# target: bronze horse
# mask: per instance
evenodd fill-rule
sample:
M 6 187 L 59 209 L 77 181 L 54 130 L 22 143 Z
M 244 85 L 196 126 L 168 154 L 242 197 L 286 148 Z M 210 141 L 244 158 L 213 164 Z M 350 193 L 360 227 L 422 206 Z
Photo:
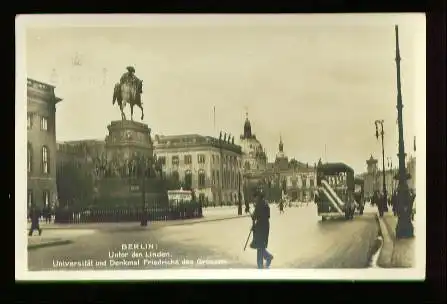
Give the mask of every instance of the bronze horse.
M 141 99 L 142 89 L 142 81 L 135 77 L 132 81 L 128 82 L 120 83 L 116 83 L 114 88 L 113 99 L 113 105 L 117 102 L 120 108 L 122 119 L 126 121 L 126 116 L 123 110 L 128 102 L 131 110 L 131 120 L 133 120 L 133 108 L 136 104 L 141 110 L 141 121 L 144 117 L 144 112 Z

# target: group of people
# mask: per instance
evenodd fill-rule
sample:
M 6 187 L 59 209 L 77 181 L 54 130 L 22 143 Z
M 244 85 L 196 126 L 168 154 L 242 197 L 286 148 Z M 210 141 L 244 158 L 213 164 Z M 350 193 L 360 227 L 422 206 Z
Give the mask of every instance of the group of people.
M 40 220 L 43 216 L 43 218 L 47 224 L 52 222 L 54 213 L 52 209 L 48 206 L 46 206 L 42 209 L 35 207 L 37 206 L 32 206 L 29 212 L 28 216 L 28 220 L 31 221 L 31 227 L 28 234 L 30 236 L 32 236 L 34 231 L 38 231 L 39 235 L 43 234 L 42 233 L 42 229 L 40 227 Z
M 391 207 L 394 215 L 397 216 L 399 209 L 398 191 L 396 189 L 391 195 L 387 195 L 386 200 L 384 194 L 376 190 L 371 198 L 371 203 L 372 205 L 376 205 L 378 207 L 379 215 L 383 216 L 384 212 L 388 212 L 388 207 Z M 416 195 L 413 189 L 410 189 L 410 204 L 409 209 L 412 210 L 414 202 Z

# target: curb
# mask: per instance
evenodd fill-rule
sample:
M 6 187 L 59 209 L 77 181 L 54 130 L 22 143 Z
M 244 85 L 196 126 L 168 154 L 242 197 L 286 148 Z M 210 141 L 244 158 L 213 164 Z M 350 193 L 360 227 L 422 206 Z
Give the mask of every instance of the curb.
M 37 249 L 47 247 L 54 246 L 65 245 L 73 243 L 73 241 L 69 240 L 57 240 L 59 241 L 54 241 L 37 244 L 32 245 L 28 245 L 27 248 L 29 250 Z
M 139 222 L 135 222 L 135 226 L 119 227 L 114 226 L 108 227 L 90 227 L 86 226 L 76 227 L 76 224 L 70 224 L 70 226 L 64 227 L 42 227 L 42 229 L 49 230 L 79 229 L 86 230 L 111 231 L 130 231 L 134 230 L 135 231 L 148 230 L 148 228 L 158 229 L 159 228 L 173 226 L 190 225 L 208 222 L 220 221 L 233 219 L 240 218 L 248 217 L 251 215 L 245 214 L 241 215 L 236 215 L 228 217 L 219 218 L 203 219 L 194 219 L 189 222 L 175 222 L 167 223 L 163 221 L 154 221 L 152 222 L 148 221 L 148 227 L 142 227 L 136 224 Z
M 207 219 L 203 220 L 199 220 L 188 222 L 175 222 L 167 224 L 165 224 L 161 221 L 157 222 L 151 222 L 155 224 L 151 224 L 149 221 L 147 227 L 135 226 L 122 228 L 116 227 L 112 227 L 108 229 L 104 229 L 101 231 L 144 231 L 160 229 L 165 227 L 180 226 L 191 225 L 209 222 L 213 222 L 233 219 L 249 217 L 249 215 L 242 215 L 240 216 L 236 215 L 236 216 L 221 218 Z
M 382 237 L 383 241 L 383 246 L 379 257 L 377 261 L 377 266 L 381 267 L 382 268 L 393 268 L 392 263 L 392 259 L 394 248 L 394 242 L 392 238 L 389 233 L 388 229 L 382 218 L 377 215 L 379 214 L 376 214 L 376 219 L 378 223 L 379 227 L 379 232 Z
M 221 218 L 208 219 L 189 222 L 190 223 L 174 223 L 170 225 L 165 225 L 168 226 L 173 226 L 190 225 L 197 224 L 207 222 L 212 222 L 226 220 L 232 219 L 249 217 L 251 215 L 245 214 L 247 215 L 237 215 L 229 217 Z

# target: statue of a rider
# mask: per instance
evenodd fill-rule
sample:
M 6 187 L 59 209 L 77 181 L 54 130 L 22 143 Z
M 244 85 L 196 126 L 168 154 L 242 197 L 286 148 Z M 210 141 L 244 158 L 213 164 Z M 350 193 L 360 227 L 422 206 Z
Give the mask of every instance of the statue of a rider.
M 135 70 L 134 67 L 130 66 L 126 67 L 127 71 L 121 76 L 120 80 L 120 84 L 128 83 L 132 83 L 136 78 L 135 74 Z
M 133 107 L 136 106 L 140 108 L 141 112 L 141 120 L 143 119 L 144 113 L 141 99 L 142 89 L 142 80 L 138 79 L 135 75 L 135 68 L 131 66 L 126 67 L 127 72 L 122 75 L 118 84 L 117 82 L 114 89 L 113 100 L 113 104 L 117 102 L 121 112 L 122 118 L 125 121 L 126 117 L 123 111 L 128 102 L 130 106 L 131 114 L 131 120 L 133 120 Z

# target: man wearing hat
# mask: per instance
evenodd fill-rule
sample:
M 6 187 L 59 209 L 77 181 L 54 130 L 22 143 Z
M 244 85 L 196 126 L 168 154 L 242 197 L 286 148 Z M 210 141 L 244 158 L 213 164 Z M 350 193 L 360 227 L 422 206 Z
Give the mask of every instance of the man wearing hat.
M 255 195 L 256 202 L 254 212 L 252 216 L 253 224 L 252 231 L 253 229 L 253 240 L 250 247 L 257 250 L 257 263 L 258 269 L 269 268 L 271 263 L 273 259 L 273 255 L 267 251 L 270 227 L 269 223 L 270 215 L 270 209 L 268 204 L 264 196 L 264 192 L 262 186 L 259 185 Z M 266 263 L 264 268 L 264 259 Z
M 126 67 L 126 68 L 128 72 L 124 73 L 121 78 L 120 81 L 121 84 L 128 82 L 132 82 L 132 80 L 136 77 L 134 76 L 135 70 L 132 66 L 131 66 Z

